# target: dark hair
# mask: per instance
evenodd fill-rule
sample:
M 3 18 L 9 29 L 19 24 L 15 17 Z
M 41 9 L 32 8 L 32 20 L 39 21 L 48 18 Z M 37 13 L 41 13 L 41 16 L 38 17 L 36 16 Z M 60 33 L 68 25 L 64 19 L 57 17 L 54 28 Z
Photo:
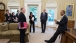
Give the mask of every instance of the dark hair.
M 16 11 L 19 12 L 19 10 Z
M 30 12 L 30 15 L 32 15 L 32 12 Z
M 6 12 L 8 11 L 10 10 L 6 10 Z
M 20 10 L 22 10 L 24 8 L 22 7 Z
M 63 10 L 61 11 L 64 12 L 65 15 L 65 10 Z
M 12 12 L 12 16 L 13 14 L 15 12 Z

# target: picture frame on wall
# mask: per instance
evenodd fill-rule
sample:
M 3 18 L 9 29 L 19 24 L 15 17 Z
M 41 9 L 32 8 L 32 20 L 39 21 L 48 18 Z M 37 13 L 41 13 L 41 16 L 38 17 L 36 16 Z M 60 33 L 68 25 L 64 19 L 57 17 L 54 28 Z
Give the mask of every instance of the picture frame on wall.
M 66 6 L 66 15 L 71 18 L 75 17 L 74 16 L 74 4 L 69 4 L 67 5 Z

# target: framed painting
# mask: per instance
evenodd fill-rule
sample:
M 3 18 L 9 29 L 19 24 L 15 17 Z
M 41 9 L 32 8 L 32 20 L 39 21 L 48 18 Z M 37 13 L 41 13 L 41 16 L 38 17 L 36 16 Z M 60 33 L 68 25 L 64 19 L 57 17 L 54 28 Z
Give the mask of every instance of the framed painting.
M 68 4 L 70 5 L 66 5 L 66 14 L 68 17 L 72 17 L 73 19 L 74 15 L 74 4 Z

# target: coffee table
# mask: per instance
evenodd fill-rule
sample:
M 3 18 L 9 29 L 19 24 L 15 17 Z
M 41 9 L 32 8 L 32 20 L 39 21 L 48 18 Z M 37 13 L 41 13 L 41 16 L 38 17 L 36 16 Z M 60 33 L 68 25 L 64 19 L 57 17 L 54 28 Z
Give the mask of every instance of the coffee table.
M 0 39 L 0 43 L 10 43 L 10 39 Z

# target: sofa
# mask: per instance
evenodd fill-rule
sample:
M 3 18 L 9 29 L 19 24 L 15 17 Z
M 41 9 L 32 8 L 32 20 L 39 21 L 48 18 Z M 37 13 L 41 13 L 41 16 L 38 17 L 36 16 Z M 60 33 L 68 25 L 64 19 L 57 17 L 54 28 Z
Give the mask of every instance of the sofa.
M 10 39 L 11 42 L 19 42 L 20 40 L 20 31 L 18 29 L 18 23 L 0 23 L 0 39 Z M 29 25 L 25 33 L 26 34 L 25 37 L 25 42 L 29 42 Z

